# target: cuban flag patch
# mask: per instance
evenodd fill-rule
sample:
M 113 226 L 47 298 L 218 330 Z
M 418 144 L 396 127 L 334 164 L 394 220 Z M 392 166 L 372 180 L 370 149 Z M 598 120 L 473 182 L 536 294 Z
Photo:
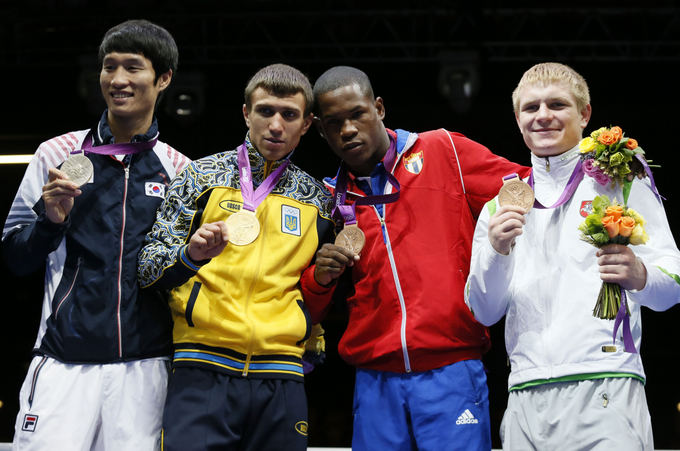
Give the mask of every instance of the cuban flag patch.
M 421 151 L 419 152 L 413 153 L 403 158 L 403 163 L 406 170 L 414 174 L 418 174 L 422 171 L 424 161 L 423 156 L 423 152 Z
M 34 432 L 37 424 L 38 419 L 38 415 L 29 414 L 25 414 L 22 425 L 22 431 Z
M 289 234 L 297 236 L 301 236 L 300 213 L 300 209 L 290 206 L 286 205 L 282 205 L 282 220 L 281 229 L 283 233 Z
M 145 193 L 147 196 L 163 198 L 165 197 L 165 185 L 161 183 L 155 182 L 145 182 Z

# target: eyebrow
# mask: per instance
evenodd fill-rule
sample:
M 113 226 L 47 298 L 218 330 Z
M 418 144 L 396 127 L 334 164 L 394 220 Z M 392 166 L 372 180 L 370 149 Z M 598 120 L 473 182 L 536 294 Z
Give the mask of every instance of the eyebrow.
M 133 56 L 127 57 L 120 59 L 112 56 L 108 56 L 104 57 L 103 62 L 104 63 L 110 62 L 132 63 L 143 64 L 144 60 L 142 56 L 140 55 L 137 55 Z
M 266 102 L 260 102 L 262 103 L 257 103 L 252 106 L 253 109 L 262 108 L 268 108 L 277 110 L 281 109 L 285 110 L 289 110 L 299 112 L 304 111 L 297 106 L 289 106 L 287 105 L 282 107 L 278 107 L 270 103 Z
M 545 100 L 546 102 L 547 103 L 557 101 L 558 101 L 571 104 L 575 103 L 567 97 L 559 96 L 555 96 L 557 97 L 551 97 L 547 99 L 539 98 L 531 99 L 531 100 L 520 103 L 520 107 L 533 104 L 537 102 L 541 102 Z
M 361 110 L 365 108 L 359 104 L 347 112 L 350 114 L 351 114 L 359 110 Z M 324 115 L 322 113 L 321 119 L 331 119 L 336 117 L 340 114 L 336 114 Z M 344 111 L 343 114 L 345 114 Z

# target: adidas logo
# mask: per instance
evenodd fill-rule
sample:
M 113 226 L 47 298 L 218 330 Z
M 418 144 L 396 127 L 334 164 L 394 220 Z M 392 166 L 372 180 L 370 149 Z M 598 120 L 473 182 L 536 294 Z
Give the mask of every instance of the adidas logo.
M 479 423 L 479 422 L 470 411 L 469 409 L 466 409 L 458 418 L 456 422 L 457 425 L 468 424 L 475 424 Z

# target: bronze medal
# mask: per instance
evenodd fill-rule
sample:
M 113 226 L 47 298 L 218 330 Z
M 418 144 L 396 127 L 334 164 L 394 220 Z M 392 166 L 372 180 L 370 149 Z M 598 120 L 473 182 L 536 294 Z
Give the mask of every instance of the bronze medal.
M 89 158 L 82 154 L 75 155 L 72 155 L 64 161 L 60 169 L 63 172 L 67 175 L 70 180 L 79 186 L 81 186 L 86 183 L 92 178 L 94 170 L 93 171 L 93 166 Z
M 513 178 L 505 180 L 498 194 L 498 201 L 501 206 L 508 205 L 518 206 L 528 211 L 533 207 L 535 199 L 533 190 L 529 185 L 516 176 Z
M 228 239 L 230 243 L 241 246 L 250 244 L 258 237 L 260 230 L 260 224 L 254 212 L 242 209 L 227 218 L 225 222 L 227 226 L 228 234 Z
M 365 243 L 365 236 L 362 230 L 355 224 L 345 225 L 335 238 L 335 245 L 346 249 L 359 255 Z

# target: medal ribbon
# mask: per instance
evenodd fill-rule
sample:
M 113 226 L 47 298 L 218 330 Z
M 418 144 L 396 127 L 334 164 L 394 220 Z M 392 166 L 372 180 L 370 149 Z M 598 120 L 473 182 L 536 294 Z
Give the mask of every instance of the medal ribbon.
M 625 290 L 619 287 L 621 294 L 621 304 L 616 317 L 612 336 L 614 345 L 616 341 L 616 337 L 619 326 L 623 323 L 623 327 L 622 329 L 625 352 L 632 353 L 637 353 L 630 328 L 630 317 L 627 311 L 627 299 Z
M 582 169 L 582 161 L 579 159 L 562 194 L 552 206 L 547 207 L 543 206 L 536 198 L 534 204 L 534 208 L 543 209 L 550 209 L 558 207 L 562 205 L 570 199 L 584 176 L 584 173 Z M 532 189 L 534 188 L 533 169 L 527 182 Z
M 262 201 L 273 189 L 290 162 L 289 160 L 286 160 L 262 182 L 253 193 L 253 187 L 251 169 L 246 143 L 245 142 L 239 147 L 238 154 L 238 167 L 240 176 L 241 192 L 243 199 L 243 208 L 252 212 L 254 212 L 256 208 Z
M 351 225 L 356 224 L 356 205 L 370 205 L 390 203 L 396 201 L 399 197 L 400 185 L 398 181 L 391 172 L 396 160 L 396 140 L 393 136 L 389 135 L 390 141 L 390 145 L 383 160 L 383 163 L 388 181 L 395 188 L 394 192 L 387 194 L 358 197 L 352 205 L 345 205 L 347 192 L 348 172 L 343 161 L 339 169 L 336 182 L 335 205 L 332 212 L 332 216 L 342 220 L 344 225 Z
M 642 156 L 641 154 L 635 154 L 635 158 L 641 163 L 644 169 L 646 174 L 649 178 L 653 192 L 661 202 L 662 199 L 667 200 L 659 193 L 654 180 L 651 169 L 648 164 L 646 160 Z
M 81 148 L 77 150 L 72 151 L 71 154 L 76 154 L 81 152 L 85 155 L 91 153 L 106 155 L 121 155 L 134 154 L 146 150 L 152 149 L 156 144 L 158 140 L 157 137 L 150 141 L 127 143 L 119 143 L 109 144 L 93 147 L 92 131 L 86 137 Z

